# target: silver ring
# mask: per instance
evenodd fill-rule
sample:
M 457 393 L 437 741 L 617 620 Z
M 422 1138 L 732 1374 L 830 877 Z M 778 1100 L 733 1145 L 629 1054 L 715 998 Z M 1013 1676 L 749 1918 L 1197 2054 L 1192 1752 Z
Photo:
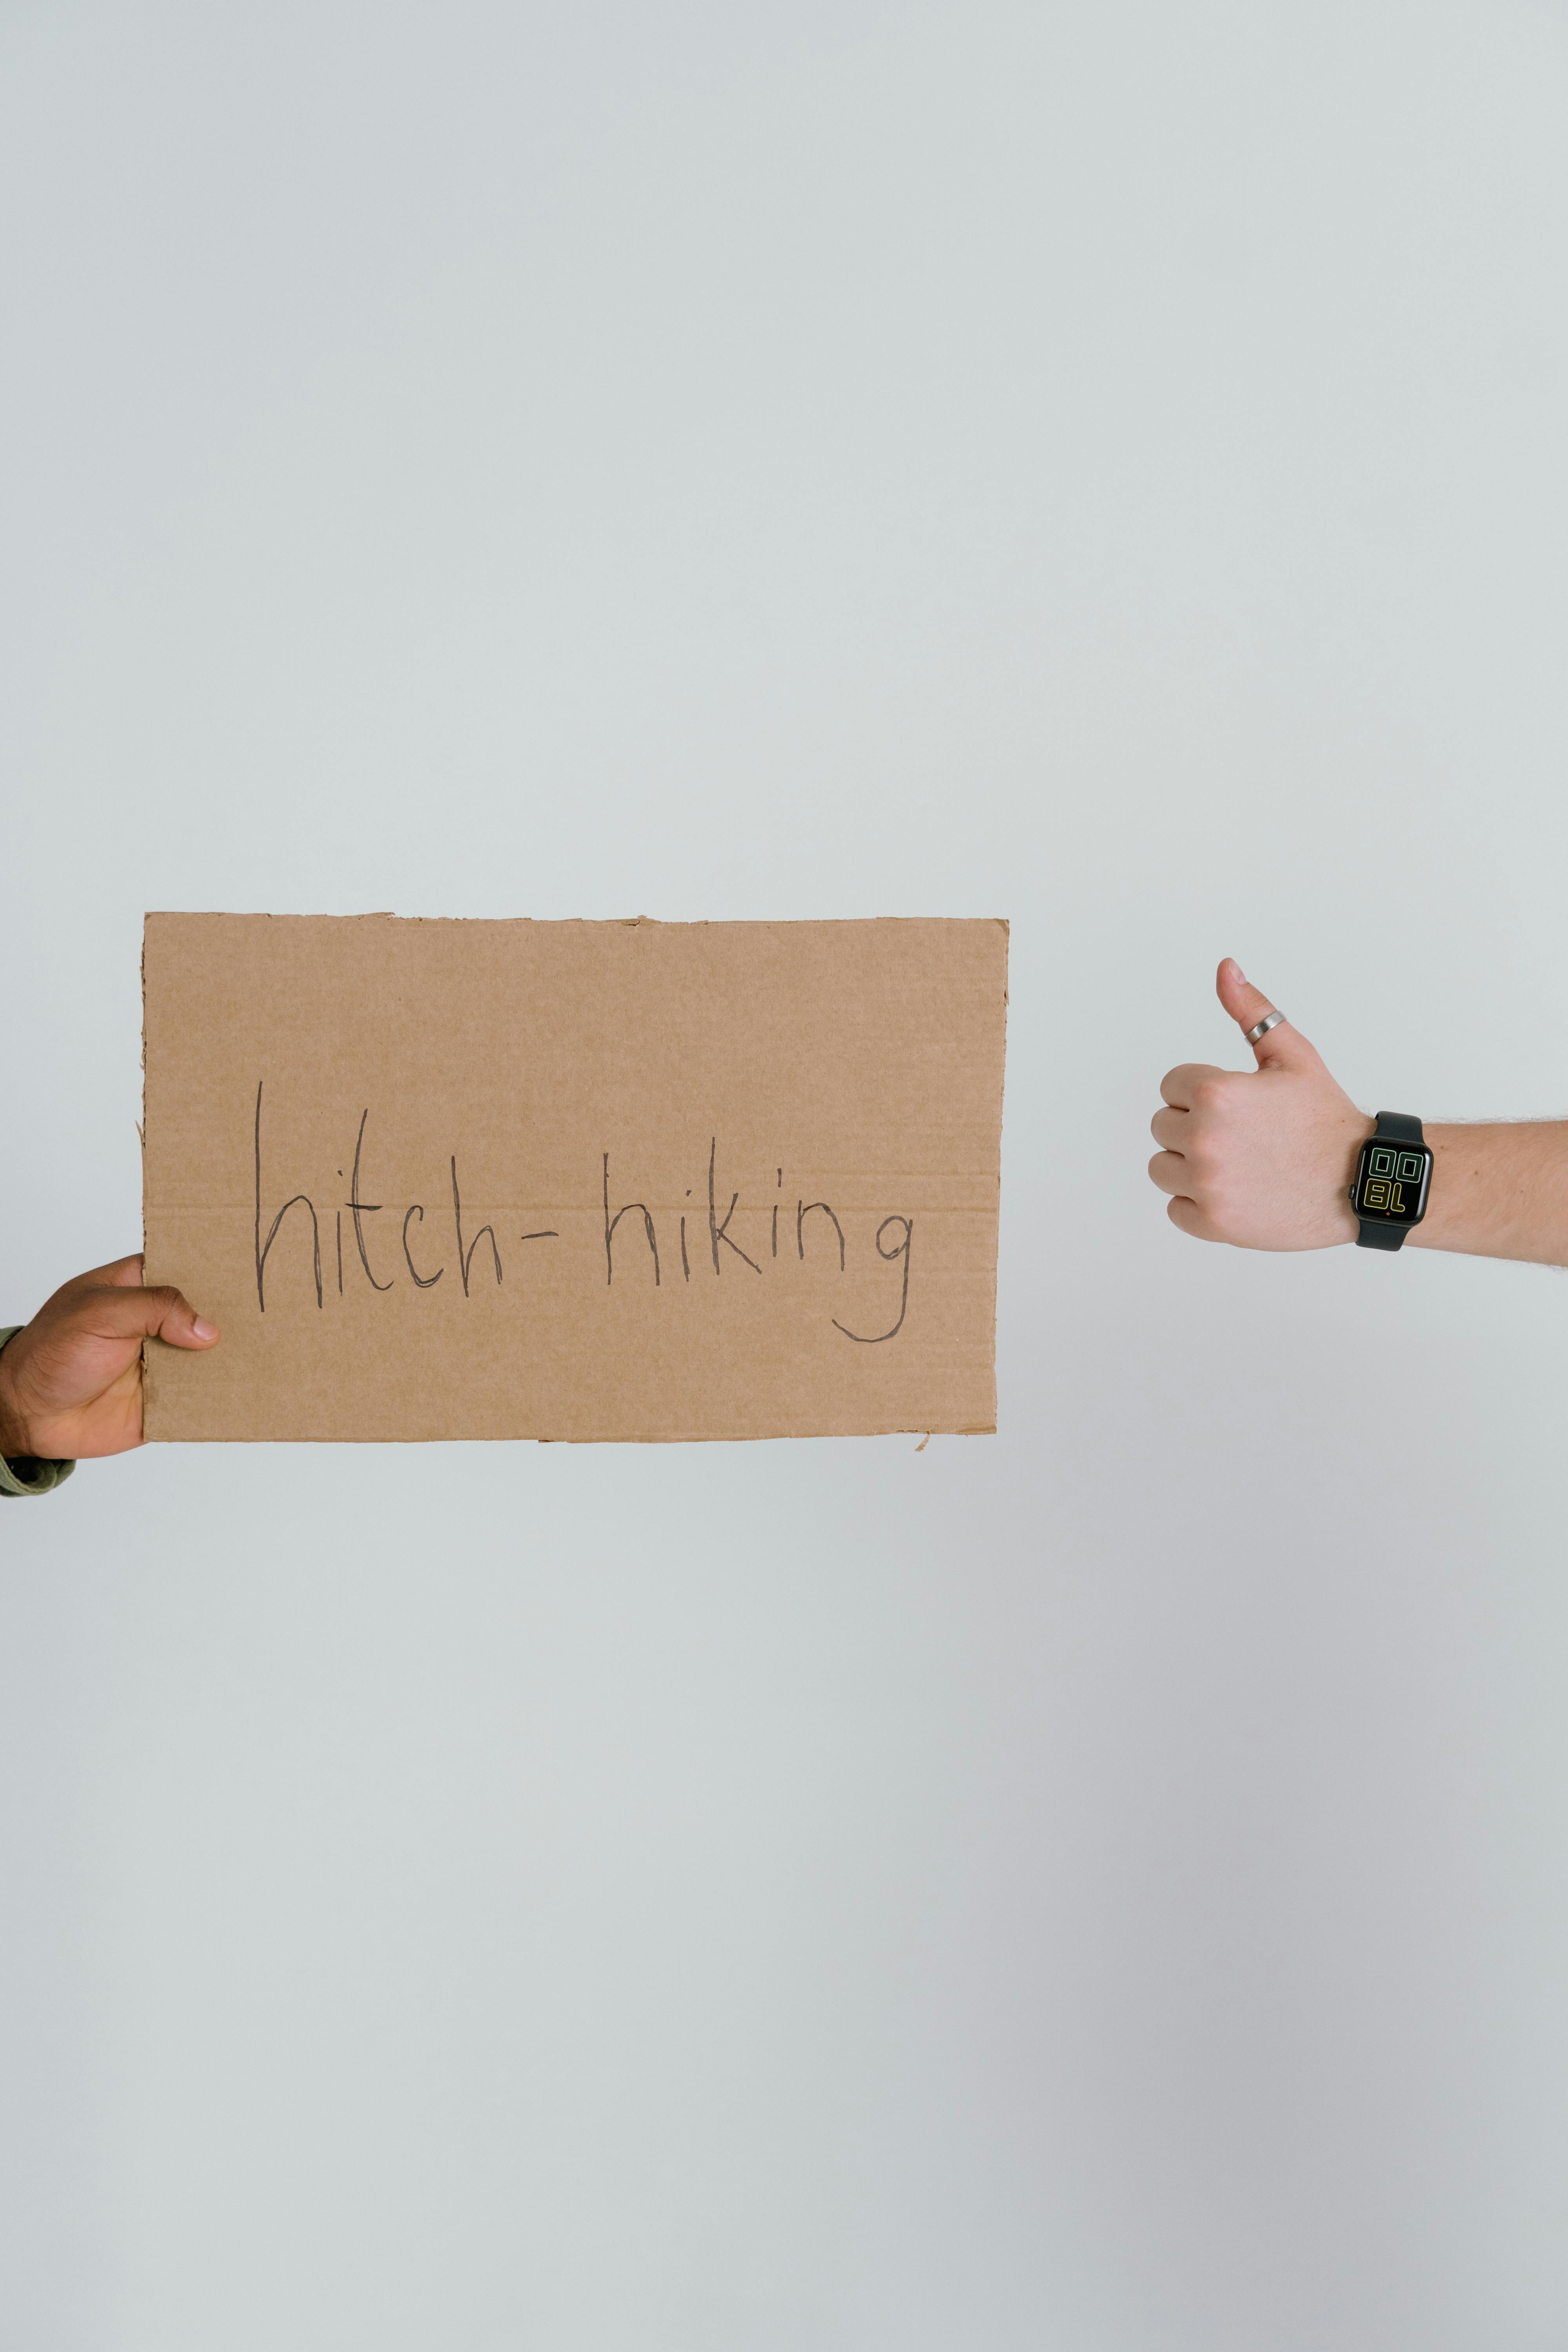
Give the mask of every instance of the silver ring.
M 1245 1033 L 1246 1042 L 1255 1044 L 1276 1026 L 1284 1022 L 1287 1016 L 1278 1011 L 1273 1011 L 1252 1028 Z

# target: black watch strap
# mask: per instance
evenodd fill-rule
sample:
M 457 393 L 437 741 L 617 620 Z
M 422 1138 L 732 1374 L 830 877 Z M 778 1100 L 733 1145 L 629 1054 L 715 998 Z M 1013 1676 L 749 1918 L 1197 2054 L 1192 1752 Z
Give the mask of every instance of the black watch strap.
M 1391 1140 L 1424 1144 L 1422 1120 L 1416 1116 L 1379 1110 L 1375 1118 L 1374 1137 Z M 1359 1218 L 1358 1245 L 1394 1252 L 1403 1246 L 1408 1226 Z

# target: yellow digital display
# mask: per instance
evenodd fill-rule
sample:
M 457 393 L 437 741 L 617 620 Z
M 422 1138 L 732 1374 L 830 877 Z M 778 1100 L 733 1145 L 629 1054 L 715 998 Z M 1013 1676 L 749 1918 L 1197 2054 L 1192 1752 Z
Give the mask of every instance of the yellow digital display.
M 1421 1183 L 1427 1165 L 1425 1152 L 1394 1144 L 1377 1142 L 1365 1147 L 1361 1181 L 1357 1189 L 1355 1205 L 1358 1210 L 1385 1219 L 1405 1223 L 1415 1222 L 1419 1209 Z

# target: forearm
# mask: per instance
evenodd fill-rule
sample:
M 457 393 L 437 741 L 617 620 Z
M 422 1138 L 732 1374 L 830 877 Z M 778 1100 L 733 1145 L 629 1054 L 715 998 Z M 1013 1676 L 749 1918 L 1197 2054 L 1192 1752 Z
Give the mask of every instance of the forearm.
M 1568 1266 L 1568 1121 L 1425 1126 L 1425 1137 L 1435 1154 L 1428 1208 L 1423 1223 L 1409 1232 L 1406 1245 Z

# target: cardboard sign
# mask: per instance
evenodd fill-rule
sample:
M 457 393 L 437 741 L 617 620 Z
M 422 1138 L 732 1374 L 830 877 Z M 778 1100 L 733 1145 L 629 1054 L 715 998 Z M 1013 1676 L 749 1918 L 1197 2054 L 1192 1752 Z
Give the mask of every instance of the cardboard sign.
M 693 1439 L 994 1428 L 994 1334 L 1007 940 L 1003 922 L 932 919 L 760 923 L 466 921 L 161 914 L 146 918 L 144 1230 L 148 1282 L 177 1284 L 224 1336 L 201 1357 L 148 1343 L 145 1430 L 152 1440 Z

